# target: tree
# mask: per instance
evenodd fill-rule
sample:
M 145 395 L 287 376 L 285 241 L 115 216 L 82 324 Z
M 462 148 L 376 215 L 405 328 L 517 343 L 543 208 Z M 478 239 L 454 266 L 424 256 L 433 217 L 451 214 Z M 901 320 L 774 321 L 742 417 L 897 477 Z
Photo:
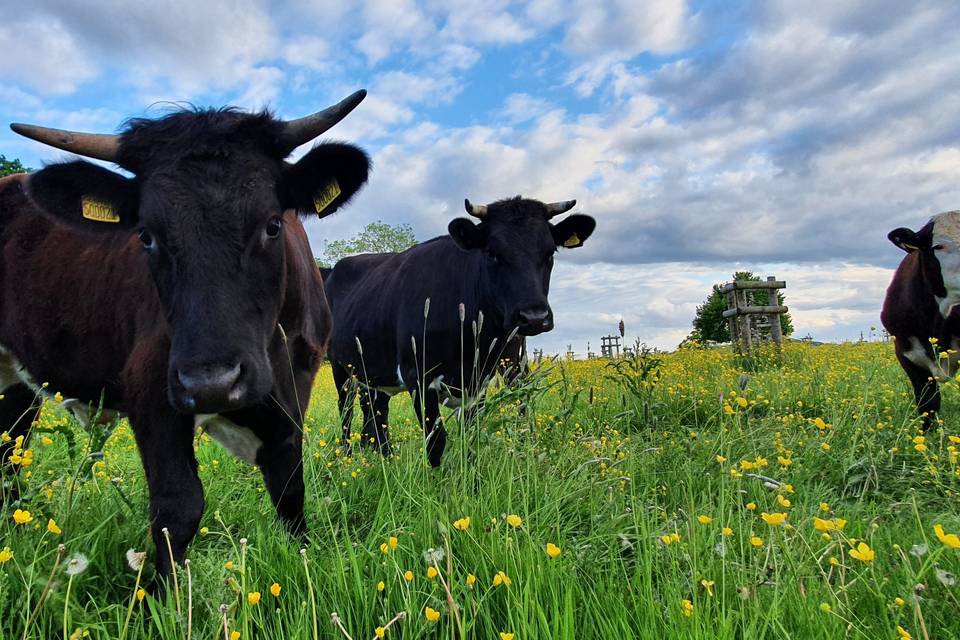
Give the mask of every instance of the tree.
M 698 306 L 693 323 L 693 330 L 688 338 L 701 342 L 705 341 L 728 342 L 731 338 L 729 329 L 728 320 L 722 317 L 723 311 L 727 310 L 726 294 L 720 293 L 719 289 L 721 285 L 714 285 L 711 293 L 702 305 Z M 751 293 L 753 306 L 767 306 L 769 301 L 769 290 L 756 290 Z M 790 336 L 794 330 L 789 313 L 779 315 L 783 336 Z M 760 281 L 759 277 L 750 272 L 736 272 L 733 276 L 733 280 L 739 280 Z M 777 304 L 783 305 L 785 296 L 779 291 Z
M 323 256 L 317 259 L 318 266 L 329 267 L 344 257 L 364 253 L 402 252 L 418 243 L 412 227 L 407 224 L 390 225 L 379 220 L 367 224 L 361 232 L 351 239 L 339 240 L 324 242 Z
M 21 162 L 17 159 L 8 160 L 4 155 L 0 154 L 0 177 L 3 177 L 19 173 L 25 173 L 31 171 L 31 169 L 24 167 Z

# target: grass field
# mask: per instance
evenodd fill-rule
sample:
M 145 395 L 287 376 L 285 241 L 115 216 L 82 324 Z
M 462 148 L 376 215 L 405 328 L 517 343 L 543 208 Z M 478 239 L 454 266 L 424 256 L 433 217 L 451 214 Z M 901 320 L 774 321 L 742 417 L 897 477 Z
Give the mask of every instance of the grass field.
M 128 567 L 127 549 L 144 550 L 147 539 L 145 482 L 129 429 L 123 422 L 103 444 L 53 405 L 46 405 L 31 442 L 30 464 L 21 471 L 22 504 L 4 506 L 0 539 L 0 638 L 96 638 L 401 638 L 951 638 L 960 636 L 960 539 L 960 466 L 960 406 L 955 382 L 944 389 L 944 426 L 920 438 L 908 386 L 888 343 L 787 346 L 782 367 L 764 361 L 743 372 L 727 350 L 688 350 L 620 363 L 619 371 L 600 360 L 542 366 L 524 388 L 494 393 L 479 424 L 448 423 L 451 442 L 439 471 L 428 468 L 408 396 L 393 399 L 391 434 L 398 447 L 395 459 L 340 455 L 334 391 L 329 369 L 321 370 L 307 421 L 306 462 L 310 540 L 305 552 L 281 530 L 256 469 L 238 462 L 204 435 L 196 441 L 208 506 L 201 528 L 178 575 L 177 591 L 164 602 L 136 597 L 139 575 Z M 139 582 L 150 579 L 155 551 L 151 549 Z M 32 521 L 17 524 L 14 509 L 28 510 Z M 335 611 L 344 631 L 330 620 Z

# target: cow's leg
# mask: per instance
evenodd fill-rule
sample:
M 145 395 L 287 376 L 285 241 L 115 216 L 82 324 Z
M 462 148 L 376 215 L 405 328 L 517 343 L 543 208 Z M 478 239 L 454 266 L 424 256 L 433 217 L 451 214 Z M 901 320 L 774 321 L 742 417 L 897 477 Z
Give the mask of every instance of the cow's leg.
M 16 384 L 2 391 L 3 399 L 0 399 L 0 433 L 7 433 L 7 438 L 0 442 L 0 465 L 4 470 L 4 476 L 13 475 L 20 467 L 16 465 L 7 464 L 9 457 L 13 452 L 18 438 L 22 436 L 21 449 L 28 449 L 31 427 L 37 416 L 40 408 L 41 402 L 36 393 L 24 384 Z M 16 488 L 12 485 L 8 497 L 12 500 L 17 499 Z M 7 496 L 8 492 L 4 490 L 3 494 Z M 7 484 L 4 477 L 3 486 Z
M 386 429 L 387 422 L 389 417 L 389 404 L 390 396 L 382 391 L 374 390 L 365 393 L 361 392 L 360 402 L 364 419 L 364 423 L 361 442 L 366 446 L 372 444 L 383 456 L 388 457 L 391 453 L 389 439 Z
M 171 572 L 171 553 L 173 562 L 182 563 L 187 545 L 195 536 L 204 508 L 204 498 L 193 447 L 194 417 L 176 414 L 171 411 L 157 411 L 152 414 L 129 416 L 144 467 L 148 486 L 151 533 L 157 552 L 157 578 L 166 578 Z M 169 531 L 169 548 L 164 530 Z
M 280 428 L 281 434 L 276 434 L 275 425 L 285 419 L 279 416 L 269 430 L 260 429 L 256 431 L 263 436 L 263 442 L 257 454 L 256 461 L 261 470 L 267 488 L 279 518 L 292 534 L 299 537 L 305 534 L 306 528 L 304 509 L 305 489 L 303 476 L 302 449 L 303 444 L 302 431 L 298 428 Z
M 427 456 L 430 463 L 433 467 L 439 466 L 446 444 L 446 432 L 440 416 L 438 392 L 434 389 L 428 388 L 422 396 L 419 387 L 413 392 L 413 400 L 417 416 L 424 430 Z
M 353 417 L 355 399 L 357 392 L 356 383 L 346 368 L 334 362 L 332 368 L 334 379 L 338 394 L 338 410 L 340 415 L 342 428 L 342 442 L 345 449 L 349 448 L 349 442 L 351 434 L 351 425 Z
M 898 352 L 898 358 L 912 385 L 918 412 L 922 417 L 922 427 L 924 431 L 928 430 L 935 420 L 941 405 L 941 397 L 937 381 L 932 378 L 931 372 L 924 368 L 915 364 L 905 356 Z

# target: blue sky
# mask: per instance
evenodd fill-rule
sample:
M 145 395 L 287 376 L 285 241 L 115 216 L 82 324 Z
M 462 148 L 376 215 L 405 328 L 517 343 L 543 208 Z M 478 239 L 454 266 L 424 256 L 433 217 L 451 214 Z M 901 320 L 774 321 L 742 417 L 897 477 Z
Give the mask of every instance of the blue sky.
M 946 1 L 770 1 L 753 3 L 613 0 L 454 1 L 269 2 L 265 0 L 209 0 L 203 3 L 37 0 L 0 24 L 0 114 L 3 120 L 103 132 L 116 131 L 127 117 L 160 114 L 172 103 L 270 108 L 287 118 L 322 108 L 363 86 L 369 98 L 329 135 L 355 142 L 371 152 L 375 165 L 369 184 L 350 207 L 334 217 L 307 225 L 316 253 L 325 240 L 350 236 L 372 220 L 410 223 L 422 240 L 442 233 L 466 196 L 479 203 L 520 193 L 546 200 L 579 199 L 578 209 L 598 218 L 598 231 L 584 248 L 560 253 L 551 293 L 557 329 L 535 341 L 548 351 L 585 350 L 624 318 L 629 338 L 670 349 L 688 333 L 694 311 L 714 283 L 743 268 L 784 279 L 797 333 L 824 340 L 851 339 L 877 325 L 884 290 L 900 254 L 884 237 L 894 226 L 920 226 L 932 213 L 960 207 L 960 4 Z M 0 129 L 0 152 L 35 167 L 64 155 L 21 138 Z

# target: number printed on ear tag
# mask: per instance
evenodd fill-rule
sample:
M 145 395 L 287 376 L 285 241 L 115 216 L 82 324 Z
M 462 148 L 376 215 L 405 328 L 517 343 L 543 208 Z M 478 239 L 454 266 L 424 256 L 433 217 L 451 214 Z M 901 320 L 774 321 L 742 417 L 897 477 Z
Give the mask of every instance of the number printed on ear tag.
M 82 217 L 90 220 L 99 222 L 116 223 L 120 223 L 120 218 L 110 203 L 87 196 L 83 196 L 81 200 L 82 208 Z
M 342 193 L 338 182 L 334 179 L 314 196 L 314 204 L 316 213 L 320 213 L 330 205 L 336 197 L 337 197 Z

